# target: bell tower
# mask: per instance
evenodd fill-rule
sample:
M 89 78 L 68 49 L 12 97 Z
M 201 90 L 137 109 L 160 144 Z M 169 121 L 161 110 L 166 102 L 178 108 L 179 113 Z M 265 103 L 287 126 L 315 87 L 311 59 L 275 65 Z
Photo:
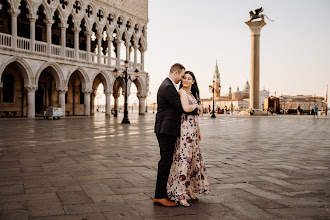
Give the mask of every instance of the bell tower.
M 216 60 L 216 65 L 215 70 L 213 76 L 213 87 L 215 90 L 215 97 L 220 97 L 221 89 L 220 74 L 217 63 L 217 62 Z

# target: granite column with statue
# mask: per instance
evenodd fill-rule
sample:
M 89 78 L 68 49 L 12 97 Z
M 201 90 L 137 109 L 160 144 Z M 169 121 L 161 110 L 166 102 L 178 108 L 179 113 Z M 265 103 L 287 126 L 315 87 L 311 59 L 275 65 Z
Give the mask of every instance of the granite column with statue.
M 251 57 L 250 78 L 250 109 L 259 109 L 259 95 L 260 73 L 260 34 L 262 27 L 266 25 L 267 24 L 263 21 L 253 21 L 255 22 L 247 21 L 249 22 L 244 22 L 249 26 L 251 33 Z

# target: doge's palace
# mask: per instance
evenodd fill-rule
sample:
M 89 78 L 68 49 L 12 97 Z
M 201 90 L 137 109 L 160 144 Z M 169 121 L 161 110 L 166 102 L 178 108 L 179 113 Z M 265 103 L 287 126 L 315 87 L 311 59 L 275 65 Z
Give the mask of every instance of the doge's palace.
M 111 99 L 114 98 L 114 109 L 118 108 L 119 91 L 124 87 L 124 82 L 113 73 L 116 68 L 121 74 L 124 70 L 124 61 L 129 61 L 128 73 L 133 81 L 128 83 L 128 95 L 132 82 L 136 85 L 139 102 L 139 114 L 145 114 L 145 101 L 149 88 L 149 76 L 144 67 L 144 54 L 147 48 L 148 0 L 9 0 L 0 0 L 0 117 L 30 117 L 41 116 L 44 110 L 50 106 L 58 106 L 62 108 L 64 115 L 93 115 L 94 103 L 97 88 L 102 82 L 106 99 L 106 114 L 110 116 L 111 106 Z M 138 69 L 139 75 L 135 75 Z

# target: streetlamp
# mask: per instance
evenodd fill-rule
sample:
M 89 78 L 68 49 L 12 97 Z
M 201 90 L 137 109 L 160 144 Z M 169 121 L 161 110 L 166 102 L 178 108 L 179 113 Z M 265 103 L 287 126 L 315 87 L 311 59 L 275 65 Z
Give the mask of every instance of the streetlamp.
M 215 113 L 215 92 L 220 92 L 221 87 L 219 84 L 218 88 L 215 88 L 215 82 L 213 79 L 213 86 L 209 85 L 209 90 L 213 95 L 213 109 L 211 118 L 216 118 Z
M 147 113 L 148 112 L 147 107 L 148 107 L 147 102 L 147 98 L 151 96 L 151 92 L 148 92 L 148 94 L 146 98 L 146 108 L 145 112 Z
M 121 75 L 117 76 L 119 70 L 115 69 L 113 71 L 116 77 L 116 79 L 120 78 L 120 79 L 124 80 L 125 84 L 124 101 L 124 117 L 122 121 L 122 124 L 130 124 L 130 122 L 128 118 L 128 105 L 127 101 L 128 97 L 127 92 L 127 88 L 128 80 L 134 81 L 131 77 L 131 75 L 128 75 L 127 68 L 128 70 L 129 62 L 126 60 L 124 64 L 124 66 L 125 70 L 121 73 L 124 75 Z M 135 77 L 138 77 L 139 71 L 137 68 L 134 72 L 135 73 Z

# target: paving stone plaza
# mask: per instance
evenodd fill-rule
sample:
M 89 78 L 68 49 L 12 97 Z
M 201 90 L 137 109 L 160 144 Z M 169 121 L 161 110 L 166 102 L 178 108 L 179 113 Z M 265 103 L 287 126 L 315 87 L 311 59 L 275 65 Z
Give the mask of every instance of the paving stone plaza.
M 308 116 L 240 117 L 219 115 L 215 120 L 205 115 L 200 118 L 202 137 L 201 146 L 212 191 L 210 195 L 199 196 L 201 201 L 193 202 L 190 208 L 183 207 L 167 208 L 152 205 L 155 186 L 156 169 L 159 158 L 159 149 L 153 129 L 155 115 L 151 113 L 144 116 L 130 115 L 131 125 L 121 125 L 122 115 L 116 118 L 100 115 L 93 117 L 75 117 L 58 120 L 24 119 L 12 119 L 0 120 L 0 204 L 1 212 L 0 219 L 67 219 L 71 220 L 92 219 L 98 220 L 107 219 L 192 219 L 330 219 L 330 118 L 314 119 Z

